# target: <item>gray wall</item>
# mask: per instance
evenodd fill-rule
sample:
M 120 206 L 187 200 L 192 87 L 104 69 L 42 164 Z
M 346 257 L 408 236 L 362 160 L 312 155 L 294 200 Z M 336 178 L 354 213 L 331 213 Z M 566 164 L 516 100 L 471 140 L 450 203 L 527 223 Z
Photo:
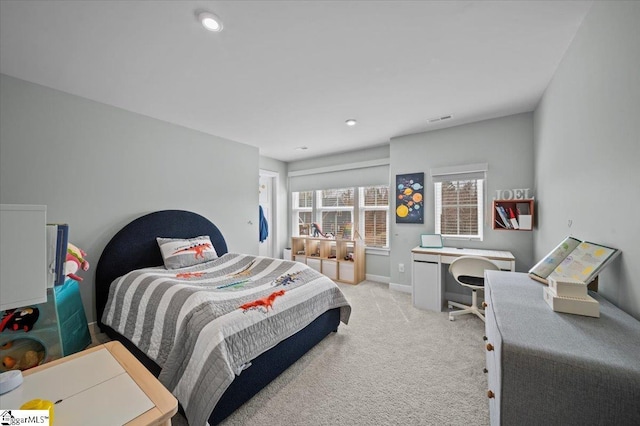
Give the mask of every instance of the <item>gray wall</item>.
M 638 217 L 640 210 L 640 47 L 640 2 L 595 2 L 574 39 L 535 112 L 534 126 L 536 191 L 540 201 L 538 228 L 534 242 L 536 259 L 542 257 L 567 235 L 619 248 L 623 254 L 600 275 L 600 294 L 640 320 L 640 227 Z
M 289 172 L 341 165 L 346 164 L 363 162 L 372 160 L 389 159 L 389 147 L 386 143 L 385 145 L 354 151 L 350 151 L 332 155 L 313 157 L 308 159 L 289 162 L 288 165 Z
M 396 224 L 393 212 L 391 218 L 391 249 L 390 264 L 391 284 L 396 288 L 410 292 L 411 278 L 411 249 L 419 245 L 419 236 L 423 233 L 433 233 L 435 229 L 434 214 L 434 192 L 430 174 L 431 168 L 478 163 L 488 163 L 487 183 L 485 189 L 487 193 L 487 207 L 485 211 L 484 241 L 473 241 L 448 239 L 444 241 L 446 246 L 503 250 L 510 250 L 516 258 L 516 271 L 527 271 L 533 264 L 533 232 L 493 230 L 491 224 L 491 202 L 497 189 L 533 188 L 533 118 L 531 112 L 444 129 L 393 138 L 390 145 L 391 173 L 394 185 L 396 174 L 425 172 L 425 224 Z M 461 288 L 448 279 L 447 292 L 463 293 Z M 398 264 L 405 264 L 405 273 L 398 272 Z
M 86 251 L 92 268 L 83 274 L 81 291 L 89 322 L 95 319 L 93 279 L 97 262 L 106 243 L 122 226 L 142 214 L 163 209 L 182 209 L 194 211 L 212 220 L 223 231 L 230 251 L 258 254 L 258 226 L 257 222 L 259 154 L 256 148 L 177 126 L 3 75 L 0 79 L 0 203 L 48 205 L 48 222 L 67 222 L 70 226 L 70 241 Z
M 259 169 L 278 173 L 278 186 L 276 190 L 277 194 L 277 198 L 274 204 L 276 210 L 275 213 L 277 244 L 277 249 L 273 255 L 277 258 L 281 258 L 283 253 L 284 248 L 290 246 L 289 230 L 288 226 L 289 206 L 287 186 L 287 163 L 267 157 L 260 156 L 259 161 Z

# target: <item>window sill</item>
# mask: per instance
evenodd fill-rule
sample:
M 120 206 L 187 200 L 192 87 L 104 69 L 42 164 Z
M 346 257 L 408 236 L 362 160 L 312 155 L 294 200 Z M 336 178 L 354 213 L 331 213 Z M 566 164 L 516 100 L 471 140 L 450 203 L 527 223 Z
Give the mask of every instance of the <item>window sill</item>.
M 387 246 L 387 248 L 375 247 L 365 247 L 365 254 L 369 255 L 388 256 L 390 255 L 390 250 Z
M 464 241 L 479 241 L 479 242 L 483 241 L 483 237 L 475 237 L 455 236 L 444 236 L 443 234 L 442 239 L 445 240 Z

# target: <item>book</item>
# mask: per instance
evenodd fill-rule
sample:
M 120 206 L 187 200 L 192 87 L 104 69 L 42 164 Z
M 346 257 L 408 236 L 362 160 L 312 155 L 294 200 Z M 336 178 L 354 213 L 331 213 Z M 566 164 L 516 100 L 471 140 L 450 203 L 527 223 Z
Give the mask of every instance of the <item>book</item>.
M 620 252 L 620 250 L 586 241 L 581 241 L 572 237 L 567 237 L 541 260 L 528 271 L 530 277 L 548 285 L 548 278 L 552 278 L 557 280 L 568 279 L 578 280 L 588 284 L 599 274 L 601 270 L 615 258 Z
M 561 297 L 556 294 L 553 289 L 549 287 L 544 288 L 543 296 L 545 301 L 554 311 L 593 317 L 599 317 L 599 302 L 591 297 L 587 295 L 586 298 Z
M 511 229 L 510 221 L 508 219 L 505 211 L 503 207 L 498 205 L 495 206 L 495 207 L 498 214 L 504 225 L 503 227 L 507 229 Z
M 569 279 L 566 278 L 562 279 L 555 279 L 549 276 L 548 281 L 549 287 L 554 291 L 557 296 L 562 297 L 568 297 L 586 299 L 588 295 L 587 285 L 583 282 L 579 280 Z
M 514 212 L 513 209 L 514 208 L 509 208 L 509 219 L 514 230 L 515 229 L 519 229 L 519 225 Z
M 502 228 L 507 229 L 507 228 L 500 220 L 496 218 L 495 221 L 495 222 L 498 226 Z
M 47 224 L 47 262 L 48 268 L 47 281 L 48 287 L 62 285 L 65 281 L 65 265 L 68 242 L 68 235 L 69 229 L 68 224 Z
M 47 244 L 46 248 L 47 252 L 47 288 L 51 288 L 55 285 L 56 279 L 56 254 L 57 232 L 57 226 L 46 224 L 47 238 Z

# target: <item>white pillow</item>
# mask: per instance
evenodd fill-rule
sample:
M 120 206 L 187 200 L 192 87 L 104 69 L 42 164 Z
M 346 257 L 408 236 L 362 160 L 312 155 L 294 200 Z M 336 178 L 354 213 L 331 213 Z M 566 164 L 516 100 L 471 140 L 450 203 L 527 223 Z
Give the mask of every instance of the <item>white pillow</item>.
M 156 239 L 161 251 L 165 267 L 168 269 L 176 269 L 195 265 L 215 259 L 218 257 L 209 236 L 201 236 L 188 239 L 181 239 L 157 237 Z

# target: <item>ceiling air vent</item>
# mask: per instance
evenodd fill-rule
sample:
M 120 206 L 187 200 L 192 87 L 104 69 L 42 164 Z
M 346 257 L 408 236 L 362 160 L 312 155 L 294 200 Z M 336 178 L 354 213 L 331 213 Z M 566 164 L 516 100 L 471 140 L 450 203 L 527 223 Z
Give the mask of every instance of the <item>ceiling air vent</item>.
M 428 123 L 436 123 L 441 121 L 448 120 L 452 118 L 452 116 L 450 113 L 449 115 L 439 116 L 441 117 L 436 117 L 429 119 L 428 118 Z

